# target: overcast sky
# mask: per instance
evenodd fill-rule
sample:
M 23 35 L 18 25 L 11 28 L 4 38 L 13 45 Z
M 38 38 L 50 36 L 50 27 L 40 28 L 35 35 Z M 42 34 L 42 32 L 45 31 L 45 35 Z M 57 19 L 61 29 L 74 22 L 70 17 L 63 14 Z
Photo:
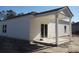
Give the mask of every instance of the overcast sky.
M 40 12 L 41 12 L 54 9 L 56 8 L 63 7 L 61 6 L 0 6 L 0 11 L 3 10 L 13 10 L 17 12 L 18 13 L 23 13 L 21 12 L 26 13 L 33 11 Z M 69 6 L 70 9 L 74 16 L 72 19 L 72 21 L 77 22 L 79 21 L 79 6 Z

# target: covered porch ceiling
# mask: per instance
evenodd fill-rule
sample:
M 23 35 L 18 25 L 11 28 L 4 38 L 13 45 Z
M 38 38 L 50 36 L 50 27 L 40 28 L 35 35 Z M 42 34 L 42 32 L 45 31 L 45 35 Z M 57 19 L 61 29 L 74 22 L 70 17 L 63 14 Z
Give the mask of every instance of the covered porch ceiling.
M 68 19 L 70 18 L 65 15 L 61 13 L 58 13 L 58 20 L 67 19 Z

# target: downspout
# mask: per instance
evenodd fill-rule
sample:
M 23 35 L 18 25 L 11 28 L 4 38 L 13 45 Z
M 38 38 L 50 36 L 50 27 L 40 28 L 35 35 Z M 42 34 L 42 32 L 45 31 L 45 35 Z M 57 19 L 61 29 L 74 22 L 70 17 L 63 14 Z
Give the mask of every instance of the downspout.
M 56 46 L 58 46 L 58 13 L 56 13 L 55 16 L 55 24 L 56 22 L 55 27 L 56 31 L 55 29 L 56 35 Z

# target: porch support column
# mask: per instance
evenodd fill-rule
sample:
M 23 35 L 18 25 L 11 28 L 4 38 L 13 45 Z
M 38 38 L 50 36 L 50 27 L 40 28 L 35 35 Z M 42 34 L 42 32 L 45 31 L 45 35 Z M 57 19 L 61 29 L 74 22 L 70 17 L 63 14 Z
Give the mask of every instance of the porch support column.
M 71 43 L 72 39 L 71 41 L 72 37 L 72 27 L 71 18 L 69 18 L 69 27 L 70 37 L 69 35 L 70 39 L 69 37 Z
M 58 13 L 56 13 L 55 16 L 55 21 L 56 25 L 55 23 L 55 27 L 56 39 L 56 47 L 58 44 Z

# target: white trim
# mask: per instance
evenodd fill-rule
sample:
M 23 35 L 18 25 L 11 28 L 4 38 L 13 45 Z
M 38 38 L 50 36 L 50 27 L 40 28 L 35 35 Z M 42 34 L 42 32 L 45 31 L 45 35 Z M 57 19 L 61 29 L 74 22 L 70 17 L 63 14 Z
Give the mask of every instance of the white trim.
M 55 30 L 56 34 L 56 45 L 58 45 L 58 13 L 55 14 L 55 20 L 56 18 L 55 22 L 56 20 L 55 24 L 56 23 L 55 27 L 56 31 Z
M 69 27 L 70 33 L 70 41 L 73 41 L 71 40 L 72 38 L 72 29 L 71 18 L 69 18 L 70 26 L 69 25 L 70 29 Z

